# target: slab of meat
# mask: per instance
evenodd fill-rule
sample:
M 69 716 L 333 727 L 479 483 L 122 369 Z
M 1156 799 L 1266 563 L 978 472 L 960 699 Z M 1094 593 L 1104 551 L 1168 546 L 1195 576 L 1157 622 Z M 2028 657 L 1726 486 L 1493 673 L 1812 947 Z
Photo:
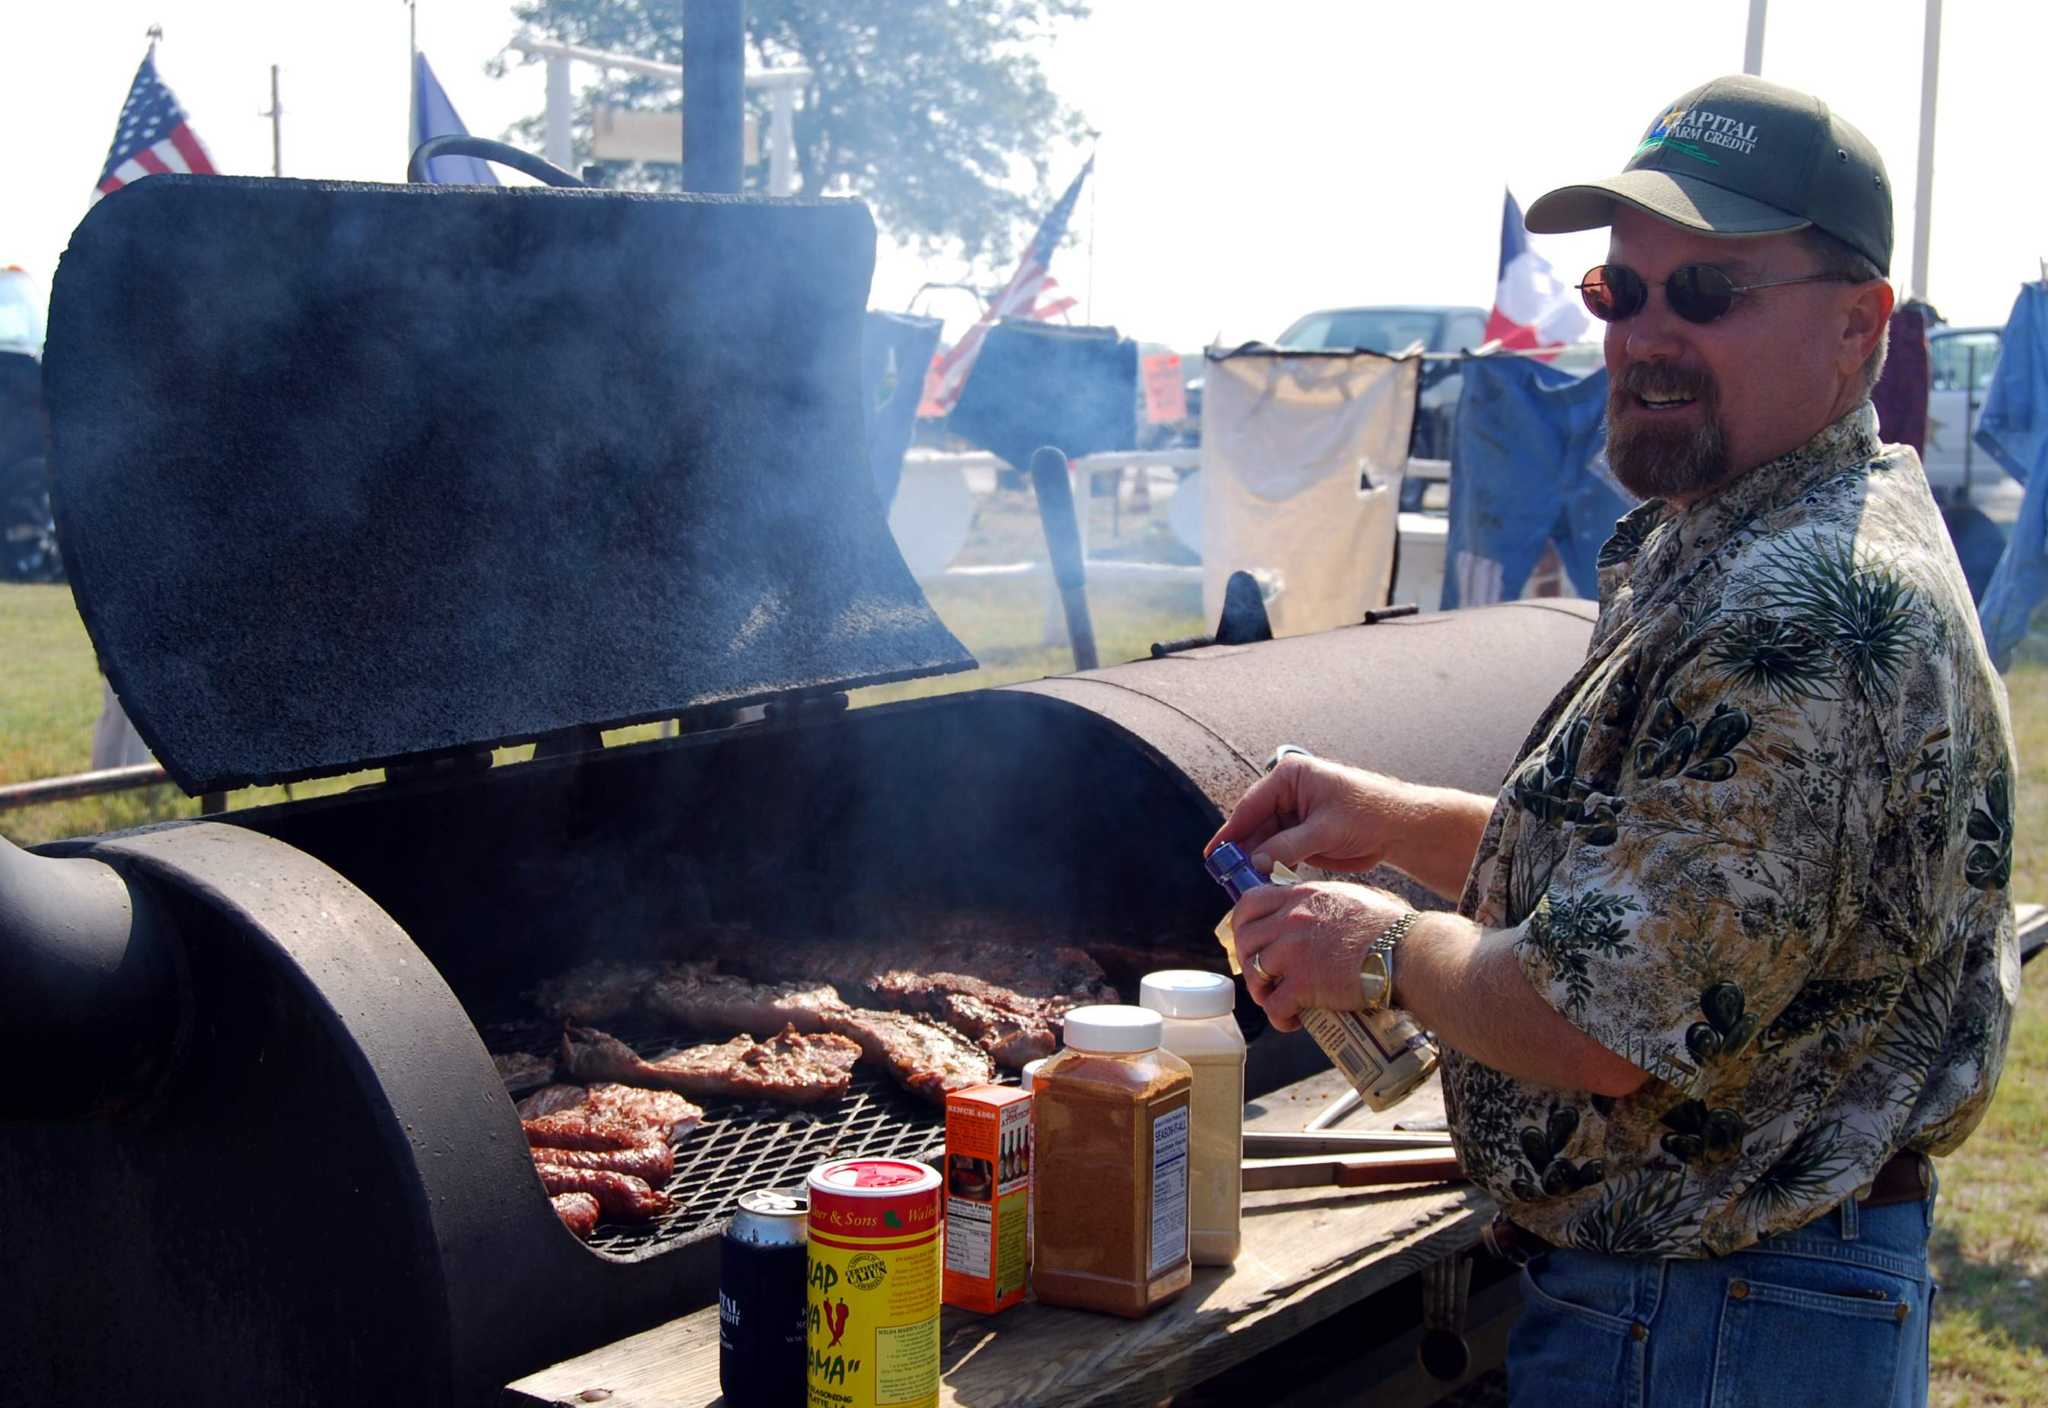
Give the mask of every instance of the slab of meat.
M 574 1075 L 676 1091 L 700 1098 L 767 1099 L 801 1106 L 836 1098 L 846 1092 L 860 1049 L 853 1041 L 834 1035 L 806 1035 L 788 1027 L 766 1043 L 744 1035 L 723 1044 L 687 1047 L 653 1062 L 644 1059 L 625 1043 L 599 1030 L 570 1026 L 564 1031 L 562 1065 Z
M 569 1086 L 548 1087 L 554 1103 L 548 1112 L 523 1119 L 522 1126 L 531 1147 L 594 1150 L 632 1149 L 655 1142 L 664 1145 L 702 1123 L 703 1110 L 675 1092 L 601 1082 L 588 1088 Z M 530 1099 L 537 1109 L 540 1102 Z
M 677 1137 L 702 1124 L 704 1111 L 680 1094 L 618 1083 L 602 1082 L 588 1087 L 588 1106 L 596 1115 L 613 1118 L 651 1129 L 665 1142 Z
M 1030 1061 L 1051 1056 L 1059 1046 L 1060 1020 L 1046 1004 L 1029 1011 L 1017 1011 L 968 992 L 934 989 L 929 995 L 930 1011 L 947 1025 L 969 1036 L 1001 1066 L 1019 1071 Z
M 912 1014 L 858 1009 L 852 1009 L 827 1016 L 834 1032 L 857 1043 L 862 1056 L 885 1069 L 906 1089 L 942 1107 L 948 1091 L 990 1082 L 995 1074 L 988 1056 L 956 1031 Z
M 579 1169 L 537 1162 L 534 1167 L 549 1194 L 580 1192 L 593 1195 L 606 1217 L 622 1221 L 645 1221 L 669 1211 L 672 1204 L 667 1195 L 653 1189 L 642 1179 L 626 1174 L 602 1170 Z
M 632 1175 L 656 1186 L 666 1183 L 674 1171 L 674 1150 L 666 1141 L 652 1141 L 625 1149 L 599 1150 L 535 1146 L 530 1151 L 535 1162 L 570 1168 L 605 1170 Z
M 710 963 L 598 960 L 589 962 L 542 982 L 528 996 L 543 1013 L 556 1020 L 585 1024 L 613 1020 L 640 1010 L 646 993 L 656 981 L 682 971 L 710 969 Z
M 619 1150 L 636 1148 L 657 1141 L 661 1136 L 646 1125 L 624 1120 L 614 1115 L 597 1113 L 584 1106 L 522 1121 L 522 1127 L 530 1147 L 593 1150 Z
M 755 981 L 733 974 L 711 972 L 698 965 L 679 965 L 653 981 L 644 997 L 644 1008 L 655 1015 L 694 1031 L 734 1034 L 780 1031 L 787 1027 L 812 1034 L 824 1029 L 823 1014 L 847 1008 L 836 989 L 826 982 Z
M 523 1120 L 532 1119 L 585 1105 L 588 1100 L 588 1092 L 584 1086 L 564 1084 L 549 1084 L 519 1100 L 515 1108 Z
M 1063 1016 L 1080 1002 L 1068 996 L 1042 997 L 1029 996 L 968 974 L 945 971 L 921 971 L 899 968 L 875 974 L 870 988 L 882 1004 L 902 1010 L 928 1013 L 970 1037 L 1001 1064 L 1019 1070 L 1027 1061 L 1049 1056 L 1057 1049 Z
M 581 1240 L 589 1240 L 600 1218 L 600 1206 L 596 1198 L 587 1192 L 567 1192 L 552 1195 L 551 1203 L 557 1215 L 566 1227 Z
M 524 1092 L 544 1085 L 552 1079 L 555 1064 L 552 1058 L 537 1056 L 523 1051 L 493 1056 L 494 1065 L 509 1094 L 516 1096 Z
M 977 916 L 949 915 L 903 925 L 910 933 L 868 938 L 849 936 L 830 939 L 746 936 L 727 929 L 705 936 L 724 967 L 765 979 L 795 973 L 819 979 L 885 1007 L 930 1015 L 962 1030 L 1004 1065 L 1016 1067 L 1056 1050 L 1063 1013 L 1077 1005 L 1121 1000 L 1099 966 L 1078 947 L 1047 943 L 1041 932 Z

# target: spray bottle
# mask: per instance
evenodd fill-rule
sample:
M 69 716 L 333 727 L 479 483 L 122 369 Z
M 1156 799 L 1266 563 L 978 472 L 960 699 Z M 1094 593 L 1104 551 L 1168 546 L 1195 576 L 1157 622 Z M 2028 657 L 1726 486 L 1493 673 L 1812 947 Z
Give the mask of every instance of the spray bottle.
M 1399 1102 L 1421 1085 L 1436 1068 L 1439 1053 L 1428 1036 L 1407 1013 L 1388 1006 L 1370 1012 L 1356 1013 L 1307 1008 L 1300 1015 L 1301 1024 L 1372 1109 L 1379 1112 Z M 1218 845 L 1205 861 L 1206 868 L 1234 903 L 1247 889 L 1276 882 L 1258 874 L 1241 848 L 1228 842 Z M 1216 928 L 1234 975 L 1241 972 L 1230 915 L 1226 915 Z M 1289 883 L 1295 878 L 1284 866 L 1275 866 L 1275 877 Z

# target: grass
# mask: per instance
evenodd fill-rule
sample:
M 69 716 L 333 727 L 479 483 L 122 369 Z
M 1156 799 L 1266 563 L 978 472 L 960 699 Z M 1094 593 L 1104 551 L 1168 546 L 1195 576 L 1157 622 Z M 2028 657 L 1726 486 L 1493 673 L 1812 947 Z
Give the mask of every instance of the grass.
M 2000 1088 L 1982 1124 L 1956 1153 L 1940 1161 L 1941 1192 L 1931 1253 L 1933 1270 L 1943 1287 L 1932 1327 L 1930 1401 L 1942 1408 L 2036 1405 L 2048 1400 L 2048 958 L 2039 958 L 2027 969 Z M 2048 631 L 2039 619 L 2007 678 L 2021 776 L 2016 792 L 2013 892 L 2021 900 L 2048 901 Z
M 102 694 L 94 653 L 66 586 L 0 586 L 0 785 L 87 771 Z M 1051 585 L 1044 575 L 945 578 L 927 591 L 934 609 L 981 663 L 975 671 L 854 691 L 855 706 L 1012 683 L 1073 670 L 1061 614 L 1049 609 Z M 1145 656 L 1152 642 L 1183 637 L 1202 631 L 1199 583 L 1116 580 L 1093 582 L 1088 593 L 1100 660 L 1105 664 Z M 0 812 L 0 835 L 23 845 L 200 814 L 200 803 L 169 786 Z M 1000 491 L 981 500 L 961 563 L 1000 564 L 1044 557 L 1042 530 L 1028 492 Z M 1192 556 L 1169 535 L 1163 511 L 1135 510 L 1098 497 L 1089 502 L 1091 555 L 1188 562 Z M 379 779 L 368 772 L 281 787 L 247 789 L 229 795 L 230 810 L 329 793 Z M 608 731 L 608 745 L 654 736 L 660 724 Z M 499 762 L 521 761 L 532 752 L 530 745 L 499 751 Z
M 1932 1330 L 1931 1402 L 1949 1408 L 2048 1402 L 2048 1015 L 2048 958 L 2029 970 L 2000 1091 L 1980 1128 L 1957 1153 L 1941 1161 L 1942 1193 L 1933 1250 L 1934 1270 L 1944 1286 Z M 0 783 L 84 771 L 101 696 L 93 652 L 64 587 L 0 585 Z M 1047 640 L 1049 586 L 1043 577 L 953 578 L 931 585 L 933 607 L 982 663 L 975 672 L 857 692 L 856 705 L 1065 673 L 1073 664 L 1061 637 Z M 2016 792 L 2014 893 L 2024 900 L 2048 900 L 2048 612 L 2043 613 L 2007 679 L 2021 770 Z M 1089 593 L 1102 660 L 1110 662 L 1144 655 L 1151 642 L 1201 631 L 1200 591 L 1194 583 L 1095 583 Z M 198 813 L 198 803 L 166 788 L 0 813 L 0 834 L 24 844 Z M 984 502 L 965 561 L 1004 562 L 1042 555 L 1035 521 L 1025 495 L 1001 493 Z M 1099 556 L 1141 555 L 1154 560 L 1187 560 L 1165 533 L 1159 514 L 1130 514 L 1114 525 L 1108 505 L 1092 503 L 1092 550 Z M 371 774 L 299 785 L 292 794 L 301 797 L 352 785 Z M 231 808 L 281 799 L 287 792 L 272 787 L 233 795 Z M 652 726 L 607 735 L 613 743 L 653 732 Z M 530 750 L 507 750 L 508 761 Z

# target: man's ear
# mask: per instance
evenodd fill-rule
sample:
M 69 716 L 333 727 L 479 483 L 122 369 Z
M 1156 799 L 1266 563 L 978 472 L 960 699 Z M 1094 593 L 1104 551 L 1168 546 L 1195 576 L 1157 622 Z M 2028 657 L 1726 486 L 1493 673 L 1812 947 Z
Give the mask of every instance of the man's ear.
M 1848 300 L 1841 347 L 1838 352 L 1838 366 L 1843 375 L 1854 375 L 1869 360 L 1888 326 L 1896 295 L 1888 280 L 1878 279 L 1853 287 Z

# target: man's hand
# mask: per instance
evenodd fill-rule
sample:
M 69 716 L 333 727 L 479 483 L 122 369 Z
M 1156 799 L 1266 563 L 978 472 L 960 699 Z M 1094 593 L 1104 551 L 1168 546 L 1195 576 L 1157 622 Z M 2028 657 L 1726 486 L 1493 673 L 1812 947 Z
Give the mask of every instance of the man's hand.
M 1365 1006 L 1360 967 L 1373 942 L 1410 907 L 1392 894 L 1364 886 L 1337 882 L 1309 882 L 1296 885 L 1260 886 L 1246 892 L 1232 911 L 1237 947 L 1250 992 L 1279 1031 L 1299 1028 L 1301 1011 L 1312 1008 L 1357 1012 Z
M 1387 860 L 1402 821 L 1416 810 L 1415 788 L 1396 779 L 1301 754 L 1290 754 L 1246 793 L 1204 852 L 1226 841 L 1240 845 L 1263 874 L 1277 862 L 1291 867 L 1308 864 L 1334 871 L 1362 873 Z

